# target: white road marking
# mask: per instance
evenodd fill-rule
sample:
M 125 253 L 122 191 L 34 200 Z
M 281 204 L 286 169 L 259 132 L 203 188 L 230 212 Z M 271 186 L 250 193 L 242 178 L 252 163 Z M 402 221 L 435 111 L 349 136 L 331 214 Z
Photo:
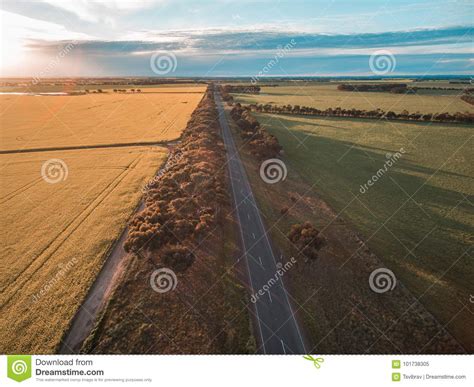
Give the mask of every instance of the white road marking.
M 276 261 L 274 253 L 272 250 L 268 235 L 263 225 L 262 216 L 256 204 L 256 201 L 250 186 L 246 173 L 239 156 L 236 150 L 236 146 L 231 134 L 226 117 L 222 115 L 223 110 L 221 98 L 215 92 L 216 98 L 217 106 L 220 113 L 219 118 L 222 128 L 223 137 L 225 138 L 226 148 L 229 157 L 231 154 L 233 163 L 229 161 L 229 165 L 238 172 L 241 182 L 249 193 L 243 202 L 249 202 L 256 210 L 257 223 L 260 225 L 258 232 L 263 234 L 268 249 L 273 260 L 276 266 Z M 303 352 L 306 352 L 299 327 L 296 321 L 292 307 L 289 301 L 288 295 L 283 282 L 281 285 L 290 313 L 302 344 L 303 348 Z M 262 332 L 261 321 L 259 317 L 258 303 L 255 303 L 255 310 L 257 317 L 257 321 L 263 348 L 263 352 L 266 353 L 265 342 Z M 241 230 L 240 235 L 242 240 L 242 244 L 245 249 L 245 241 L 243 235 L 242 224 L 239 217 L 239 211 L 236 211 Z M 254 289 L 252 276 L 250 270 L 248 259 L 245 259 L 251 286 Z M 234 187 L 235 182 L 231 178 L 231 183 L 234 199 L 234 204 L 237 208 L 235 190 L 238 187 Z M 280 339 L 283 351 L 286 355 L 286 350 L 284 342 Z M 245 195 L 243 189 L 241 189 L 242 195 Z M 248 258 L 247 252 L 244 257 Z M 254 232 L 253 234 L 254 239 L 256 239 Z
M 250 220 L 250 214 L 247 214 L 248 219 Z
M 253 239 L 256 239 L 255 233 L 252 233 Z
M 262 341 L 262 345 L 264 354 L 266 354 L 265 339 L 262 331 L 261 324 L 261 320 L 259 315 L 257 303 L 254 306 L 257 317 L 257 322 L 260 334 L 260 337 Z M 242 246 L 245 246 L 245 242 L 243 236 L 242 227 L 242 223 L 240 218 L 239 211 L 236 211 L 237 216 L 241 231 L 240 234 Z M 219 116 L 219 120 L 225 137 L 226 135 L 224 127 L 225 127 L 229 130 L 227 122 L 222 116 Z M 245 259 L 248 274 L 250 281 L 251 286 L 253 291 L 254 287 L 252 278 L 249 266 L 248 259 Z M 235 208 L 238 208 L 236 197 L 236 193 L 234 185 L 231 179 L 231 186 L 233 194 L 234 204 Z M 233 144 L 232 138 L 230 138 L 228 143 Z M 226 150 L 227 150 L 230 144 L 225 144 Z M 218 108 L 220 110 L 222 110 L 222 107 L 219 103 Z M 244 256 L 247 258 L 247 251 Z M 231 165 L 230 159 L 228 164 Z M 242 195 L 244 190 L 241 190 Z M 218 99 L 220 104 L 219 97 Z
M 260 256 L 258 256 L 259 261 L 261 266 L 263 267 L 262 261 Z
M 268 291 L 268 295 L 271 303 L 272 303 L 272 300 L 270 291 Z

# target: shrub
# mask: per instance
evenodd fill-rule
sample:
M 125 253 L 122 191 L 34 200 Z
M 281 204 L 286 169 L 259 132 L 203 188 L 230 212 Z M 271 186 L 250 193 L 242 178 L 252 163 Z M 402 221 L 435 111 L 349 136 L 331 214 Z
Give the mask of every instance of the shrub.
M 217 221 L 216 210 L 208 206 L 211 202 L 215 206 L 227 202 L 228 196 L 226 186 L 225 173 L 221 166 L 225 164 L 225 152 L 220 136 L 220 128 L 218 122 L 218 114 L 210 87 L 193 113 L 183 133 L 180 144 L 171 152 L 164 172 L 148 184 L 145 196 L 145 209 L 134 216 L 129 223 L 129 231 L 123 248 L 128 252 L 136 252 L 142 249 L 156 253 L 170 264 L 176 263 L 178 270 L 184 270 L 195 260 L 183 246 L 187 243 L 191 244 L 205 233 L 210 232 Z
M 161 254 L 161 262 L 168 267 L 177 272 L 183 272 L 187 270 L 193 263 L 195 259 L 195 255 L 185 247 L 182 245 L 179 244 L 175 245 L 169 245 L 164 248 Z
M 308 222 L 301 224 L 296 224 L 292 226 L 288 234 L 288 237 L 298 251 L 300 253 L 309 259 L 316 259 L 318 256 L 318 252 L 324 244 L 324 239 L 320 236 L 320 232 L 315 228 Z

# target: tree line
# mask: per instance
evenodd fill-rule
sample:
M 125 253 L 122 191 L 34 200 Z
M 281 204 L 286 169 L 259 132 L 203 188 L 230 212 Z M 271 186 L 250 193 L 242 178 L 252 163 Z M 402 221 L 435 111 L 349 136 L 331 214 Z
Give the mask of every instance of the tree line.
M 306 106 L 294 105 L 289 104 L 281 106 L 270 104 L 258 104 L 240 105 L 242 108 L 261 113 L 301 115 L 307 115 L 327 117 L 342 117 L 361 118 L 378 119 L 397 120 L 414 121 L 458 123 L 469 124 L 474 122 L 474 114 L 467 112 L 445 113 L 409 113 L 406 109 L 399 113 L 391 111 L 386 112 L 381 109 L 366 110 L 360 109 L 344 109 L 340 107 L 323 109 L 324 110 Z M 233 106 L 234 102 L 233 96 L 227 92 L 225 88 L 221 88 L 222 99 L 226 101 L 229 106 Z M 465 94 L 460 98 L 469 103 L 473 100 L 470 94 Z
M 244 108 L 238 103 L 234 105 L 233 98 L 225 89 L 221 88 L 221 96 L 228 105 L 233 107 L 230 114 L 233 119 L 241 131 L 241 137 L 246 140 L 251 152 L 260 160 L 275 158 L 281 154 L 283 148 L 279 143 L 277 138 L 269 133 L 266 129 L 262 127 L 258 121 L 252 116 L 248 107 Z M 307 259 L 316 259 L 318 256 L 318 252 L 324 244 L 324 240 L 319 231 L 308 221 L 300 224 L 293 224 L 286 236 L 291 243 L 296 253 L 301 255 Z M 285 207 L 280 210 L 281 215 L 286 215 L 289 211 L 289 207 Z
M 141 91 L 141 89 L 137 89 L 131 88 L 133 89 L 113 89 L 113 92 L 116 93 L 126 93 L 130 91 L 132 93 L 136 93 L 134 92 L 140 93 Z
M 212 91 L 209 87 L 203 98 L 193 113 L 181 137 L 181 141 L 172 152 L 168 160 L 174 160 L 170 165 L 165 165 L 163 173 L 148 184 L 145 196 L 145 208 L 134 216 L 129 223 L 129 231 L 123 248 L 128 252 L 148 251 L 157 253 L 162 262 L 176 271 L 184 271 L 193 263 L 195 257 L 186 246 L 195 244 L 220 222 L 220 205 L 228 202 L 225 173 L 222 167 L 225 163 L 225 150 L 220 135 L 217 112 Z
M 245 109 L 237 102 L 230 112 L 231 116 L 241 131 L 240 133 L 241 137 L 245 140 L 250 148 L 251 153 L 260 160 L 277 157 L 281 153 L 282 148 L 276 137 L 272 135 L 264 128 L 260 124 L 251 114 L 248 109 Z
M 371 92 L 387 92 L 400 94 L 405 93 L 415 93 L 415 90 L 407 87 L 407 84 L 403 83 L 384 83 L 382 84 L 342 84 L 338 85 L 337 89 L 341 91 L 348 91 Z
M 225 92 L 228 93 L 249 94 L 259 94 L 261 89 L 260 86 L 250 85 L 225 85 L 220 88 Z
M 462 91 L 458 88 L 450 87 L 443 87 L 413 86 L 409 86 L 405 83 L 394 83 L 372 84 L 364 84 L 342 84 L 338 85 L 337 89 L 341 91 L 366 92 L 388 92 L 398 94 L 415 94 L 419 90 L 439 90 Z M 474 88 L 465 88 L 463 92 L 468 93 L 473 92 Z
M 251 104 L 246 106 L 252 111 L 275 114 L 311 115 L 313 116 L 334 117 L 368 118 L 375 119 L 399 120 L 412 121 L 437 122 L 459 123 L 468 124 L 474 122 L 474 114 L 467 112 L 445 113 L 427 113 L 423 114 L 418 112 L 414 113 L 409 113 L 406 109 L 399 113 L 391 111 L 387 112 L 381 109 L 368 110 L 356 109 L 344 109 L 340 107 L 332 108 L 328 108 L 323 110 L 312 107 L 288 104 L 288 105 L 279 106 L 268 104 Z

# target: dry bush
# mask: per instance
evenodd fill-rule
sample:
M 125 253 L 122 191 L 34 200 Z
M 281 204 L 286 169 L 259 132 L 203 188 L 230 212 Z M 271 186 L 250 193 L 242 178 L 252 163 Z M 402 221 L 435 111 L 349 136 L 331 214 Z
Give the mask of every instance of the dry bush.
M 178 244 L 174 245 L 168 245 L 164 247 L 161 253 L 161 262 L 168 267 L 177 272 L 184 272 L 192 265 L 195 260 L 195 255 L 183 245 Z
M 292 226 L 288 234 L 289 239 L 300 253 L 309 259 L 316 259 L 318 256 L 318 252 L 324 244 L 324 239 L 320 236 L 320 232 L 309 222 L 306 222 L 302 224 L 296 224 Z
M 181 142 L 171 155 L 180 154 L 180 158 L 173 158 L 173 162 L 166 166 L 164 173 L 148 185 L 148 190 L 145 197 L 145 209 L 133 217 L 129 224 L 129 232 L 124 247 L 127 252 L 134 252 L 144 249 L 151 251 L 162 249 L 164 260 L 173 261 L 170 257 L 174 257 L 184 271 L 188 266 L 181 262 L 192 262 L 183 250 L 185 242 L 190 244 L 212 230 L 218 220 L 216 207 L 228 201 L 228 196 L 225 184 L 225 172 L 222 167 L 225 163 L 225 151 L 220 135 L 220 128 L 212 91 L 208 89 L 202 100 L 193 113 L 181 138 Z M 213 203 L 216 208 L 209 208 L 209 203 Z
M 236 104 L 231 111 L 231 116 L 241 130 L 240 134 L 243 139 L 247 141 L 250 148 L 251 153 L 260 160 L 277 157 L 281 153 L 282 148 L 276 137 L 267 132 L 251 114 L 249 108 L 247 109 L 242 108 L 240 104 Z

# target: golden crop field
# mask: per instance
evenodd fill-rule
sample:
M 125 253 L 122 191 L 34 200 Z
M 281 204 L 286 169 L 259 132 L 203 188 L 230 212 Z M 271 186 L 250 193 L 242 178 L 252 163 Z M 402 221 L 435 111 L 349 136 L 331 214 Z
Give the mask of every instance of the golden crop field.
M 170 89 L 179 89 L 181 93 L 183 88 L 189 89 L 187 92 L 204 92 L 206 88 L 206 85 L 201 83 L 180 83 L 148 84 L 141 85 L 137 84 L 132 85 L 110 84 L 96 84 L 92 83 L 88 84 L 79 84 L 75 82 L 71 84 L 55 84 L 56 80 L 51 82 L 51 84 L 40 83 L 35 85 L 31 83 L 31 79 L 11 79 L 10 77 L 9 82 L 18 82 L 14 85 L 0 86 L 0 92 L 24 92 L 44 93 L 49 92 L 64 92 L 83 91 L 87 90 L 92 91 L 100 88 L 104 91 L 113 91 L 113 89 L 139 89 L 143 92 L 147 92 L 153 89 L 159 89 L 160 92 Z
M 167 153 L 164 147 L 146 147 L 142 146 L 107 149 L 87 149 L 64 151 L 0 155 L 0 206 L 3 227 L 0 232 L 2 247 L 0 254 L 0 312 L 2 316 L 0 327 L 0 353 L 49 353 L 54 351 L 64 333 L 103 264 L 109 250 L 123 229 L 142 196 L 142 187 L 154 174 L 162 163 Z M 46 181 L 41 173 L 43 164 L 52 159 L 61 159 L 66 166 L 56 170 L 57 174 L 45 172 L 44 176 L 53 182 Z
M 40 148 L 48 148 L 110 144 L 163 142 L 177 139 L 203 95 L 205 87 L 163 87 L 143 89 L 140 93 L 114 93 L 111 89 L 103 93 L 91 93 L 86 95 L 66 96 L 0 95 L 0 150 L 10 150 Z
M 347 109 L 355 108 L 365 110 L 374 110 L 378 108 L 387 111 L 392 111 L 399 113 L 404 110 L 414 113 L 418 111 L 422 113 L 436 113 L 447 112 L 451 113 L 462 112 L 474 112 L 474 107 L 460 99 L 461 91 L 457 92 L 452 90 L 421 90 L 414 94 L 395 94 L 387 92 L 355 92 L 341 91 L 337 89 L 338 84 L 330 82 L 323 82 L 319 84 L 306 84 L 302 82 L 290 86 L 262 87 L 260 95 L 242 94 L 234 94 L 235 102 L 272 104 L 281 106 L 289 104 L 293 105 L 308 106 L 320 109 L 334 108 L 339 107 Z M 442 87 L 436 84 L 421 86 Z

